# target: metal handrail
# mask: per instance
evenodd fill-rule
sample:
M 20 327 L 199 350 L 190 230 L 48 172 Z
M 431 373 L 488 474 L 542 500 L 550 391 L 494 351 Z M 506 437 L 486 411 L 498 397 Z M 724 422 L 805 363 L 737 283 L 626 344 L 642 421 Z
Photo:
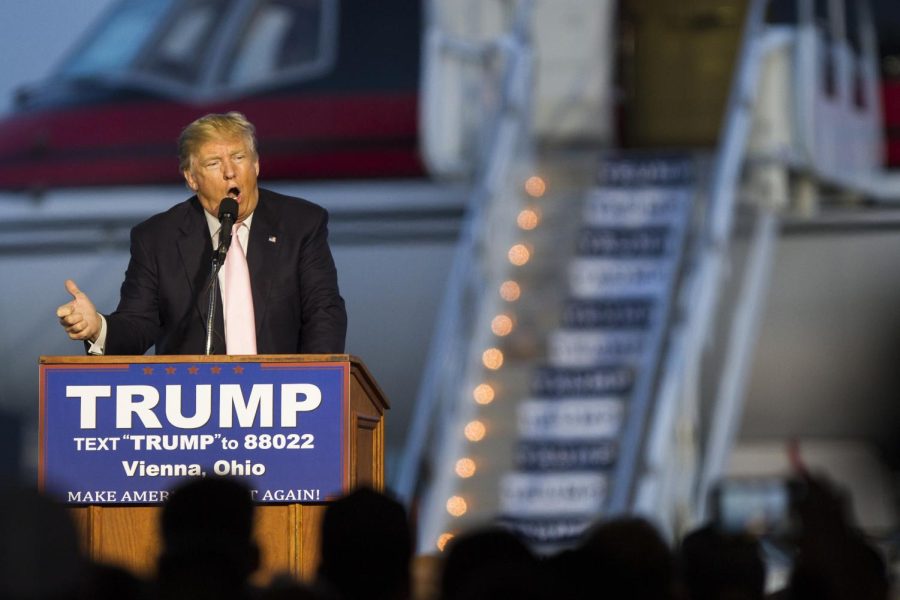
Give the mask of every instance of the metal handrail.
M 502 74 L 502 97 L 498 112 L 488 127 L 490 135 L 483 165 L 469 198 L 459 240 L 438 317 L 437 326 L 430 343 L 427 362 L 421 379 L 412 421 L 404 450 L 392 488 L 401 500 L 410 505 L 416 496 L 418 479 L 431 429 L 453 410 L 462 373 L 466 365 L 465 356 L 471 325 L 464 309 L 469 299 L 477 302 L 484 292 L 479 259 L 479 245 L 485 225 L 487 205 L 500 193 L 517 146 L 518 130 L 526 126 L 529 88 L 527 82 L 531 68 L 529 28 L 532 0 L 519 0 L 511 29 L 498 39 L 478 46 L 447 36 L 446 50 L 459 53 L 460 60 L 469 60 L 486 52 L 500 52 L 505 56 L 507 68 Z
M 710 213 L 706 231 L 707 243 L 714 248 L 720 248 L 730 236 L 735 204 L 737 186 L 752 122 L 754 101 L 758 88 L 758 83 L 766 49 L 762 42 L 762 33 L 765 26 L 765 14 L 770 0 L 753 0 L 749 6 L 737 62 L 738 66 L 730 91 L 728 102 L 713 168 L 709 196 Z
M 635 462 L 629 470 L 621 470 L 620 477 L 613 485 L 620 489 L 619 507 L 637 499 L 637 483 L 641 475 L 640 470 L 658 475 L 663 471 L 668 441 L 675 428 L 676 411 L 671 406 L 678 401 L 686 377 L 696 372 L 708 334 L 715 318 L 724 259 L 731 234 L 739 182 L 752 120 L 752 112 L 762 64 L 769 50 L 763 43 L 766 10 L 770 0 L 753 0 L 748 7 L 735 71 L 705 200 L 706 216 L 701 228 L 694 257 L 686 256 L 685 260 L 697 260 L 697 266 L 687 274 L 677 301 L 680 309 L 674 313 L 684 315 L 683 321 L 670 323 L 668 336 L 671 341 L 664 364 L 659 373 L 656 415 L 649 428 L 639 464 Z M 623 447 L 636 451 L 642 440 L 639 430 L 623 441 Z M 731 442 L 717 438 L 718 445 Z M 720 446 L 714 451 L 725 451 Z M 649 507 L 635 507 L 645 510 Z
M 733 224 L 741 173 L 747 163 L 746 149 L 754 116 L 753 110 L 765 61 L 774 52 L 781 51 L 794 40 L 774 32 L 764 33 L 769 0 L 755 0 L 748 8 L 738 66 L 734 77 L 709 189 L 708 214 L 696 252 L 696 266 L 683 286 L 681 304 L 686 319 L 673 325 L 669 335 L 672 343 L 660 381 L 657 410 L 644 453 L 644 479 L 640 511 L 655 512 L 651 496 L 656 493 L 655 508 L 672 503 L 672 494 L 682 493 L 693 508 L 693 519 L 704 519 L 709 489 L 723 472 L 739 423 L 750 356 L 764 301 L 778 228 L 777 202 L 758 205 L 741 291 L 733 311 L 714 403 L 707 428 L 700 434 L 704 447 L 690 476 L 691 484 L 676 492 L 668 470 L 671 466 L 670 442 L 679 412 L 692 412 L 695 420 L 698 406 L 688 406 L 692 392 L 686 391 L 696 378 L 706 342 L 713 327 Z M 790 151 L 785 154 L 754 156 L 750 167 L 801 172 L 816 179 L 856 191 L 876 200 L 900 199 L 900 179 L 891 180 L 883 173 L 837 172 L 827 174 L 818 170 L 810 156 Z M 811 3 L 797 2 L 805 11 L 799 11 L 801 24 L 812 22 Z M 775 179 L 784 186 L 786 176 Z

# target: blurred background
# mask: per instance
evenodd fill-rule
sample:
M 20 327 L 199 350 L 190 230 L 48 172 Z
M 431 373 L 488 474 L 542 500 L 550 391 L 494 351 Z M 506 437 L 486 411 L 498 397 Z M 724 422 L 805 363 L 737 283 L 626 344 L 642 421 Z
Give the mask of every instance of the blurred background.
M 871 536 L 889 546 L 897 537 L 900 312 L 896 258 L 900 250 L 900 8 L 893 0 L 683 0 L 180 0 L 30 0 L 0 5 L 0 205 L 0 312 L 4 318 L 0 367 L 0 458 L 4 470 L 32 477 L 37 468 L 38 356 L 80 353 L 55 323 L 54 309 L 67 300 L 63 280 L 73 278 L 104 312 L 114 309 L 127 260 L 129 227 L 187 197 L 175 160 L 175 141 L 183 125 L 210 111 L 242 110 L 259 130 L 262 186 L 319 202 L 331 213 L 330 238 L 349 315 L 348 351 L 364 360 L 393 404 L 387 420 L 387 481 L 419 515 L 420 549 L 432 551 L 469 524 L 499 518 L 548 551 L 564 546 L 600 513 L 647 513 L 673 536 L 709 516 L 708 494 L 721 478 L 784 477 L 801 461 L 854 489 L 856 515 Z

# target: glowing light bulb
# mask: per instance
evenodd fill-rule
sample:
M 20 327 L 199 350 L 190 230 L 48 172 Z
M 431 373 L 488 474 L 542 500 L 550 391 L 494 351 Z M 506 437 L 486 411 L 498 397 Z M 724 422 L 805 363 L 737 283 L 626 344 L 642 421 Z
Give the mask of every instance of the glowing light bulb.
M 513 328 L 513 321 L 509 316 L 502 314 L 495 316 L 491 323 L 491 329 L 494 334 L 501 337 L 509 334 Z
M 481 441 L 484 437 L 486 433 L 486 428 L 483 422 L 476 420 L 468 422 L 464 429 L 464 435 L 469 441 L 476 442 Z
M 524 209 L 517 215 L 517 225 L 524 230 L 532 230 L 536 228 L 540 221 L 540 217 L 537 211 L 533 209 Z
M 476 463 L 470 458 L 460 458 L 455 465 L 455 473 L 462 478 L 468 478 L 473 476 L 476 471 Z
M 495 397 L 495 391 L 491 385 L 482 383 L 478 385 L 473 391 L 473 396 L 476 403 L 483 405 L 491 404 Z
M 502 299 L 508 302 L 513 302 L 519 299 L 521 293 L 521 289 L 518 283 L 512 280 L 508 280 L 501 284 L 499 292 Z
M 502 366 L 504 359 L 502 351 L 497 348 L 489 348 L 483 352 L 482 359 L 483 364 L 487 369 L 496 370 Z
M 436 545 L 439 551 L 443 552 L 448 542 L 454 538 L 454 534 L 447 532 L 441 534 L 438 538 Z
M 530 260 L 531 256 L 531 252 L 525 244 L 519 243 L 511 247 L 508 252 L 508 258 L 511 263 L 516 266 L 522 266 Z
M 525 191 L 531 196 L 537 198 L 543 196 L 546 191 L 546 182 L 539 176 L 535 175 L 528 178 L 525 183 Z
M 466 501 L 460 496 L 452 496 L 447 500 L 446 507 L 447 512 L 452 516 L 457 517 L 461 516 L 466 513 L 468 509 Z

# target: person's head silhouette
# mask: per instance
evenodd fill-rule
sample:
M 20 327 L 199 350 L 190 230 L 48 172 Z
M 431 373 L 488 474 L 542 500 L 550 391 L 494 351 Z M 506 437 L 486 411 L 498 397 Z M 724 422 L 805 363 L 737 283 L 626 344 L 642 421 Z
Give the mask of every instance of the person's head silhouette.
M 161 595 L 165 598 L 240 598 L 244 594 L 248 577 L 259 567 L 259 550 L 252 536 L 254 508 L 248 488 L 234 480 L 217 477 L 208 477 L 191 481 L 175 490 L 164 505 L 160 525 L 163 548 L 158 567 L 158 581 Z
M 79 551 L 76 529 L 63 507 L 32 488 L 13 486 L 3 486 L 0 490 L 0 598 L 66 599 L 75 598 L 83 573 L 85 563 Z
M 395 599 L 408 597 L 410 585 L 410 563 L 412 551 L 412 537 L 405 510 L 399 502 L 369 488 L 360 488 L 330 504 L 326 510 L 322 525 L 320 579 L 323 584 L 335 590 L 342 598 Z

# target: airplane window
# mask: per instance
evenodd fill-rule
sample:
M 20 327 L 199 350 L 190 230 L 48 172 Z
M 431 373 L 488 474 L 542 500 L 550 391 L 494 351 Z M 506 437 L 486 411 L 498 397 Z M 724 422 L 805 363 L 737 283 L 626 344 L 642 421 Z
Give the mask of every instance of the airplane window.
M 180 3 L 174 14 L 169 17 L 167 25 L 159 34 L 149 53 L 141 59 L 139 70 L 186 83 L 196 82 L 201 75 L 201 70 L 212 47 L 212 35 L 221 28 L 221 24 L 228 12 L 228 7 L 215 0 L 195 0 Z
M 199 51 L 198 43 L 203 37 L 204 32 L 209 31 L 209 26 L 213 23 L 214 16 L 208 6 L 206 7 L 197 7 L 179 20 L 168 34 L 162 39 L 157 51 L 160 56 L 166 60 L 173 61 L 178 61 Z
M 154 30 L 152 26 L 170 7 L 172 0 L 132 0 L 121 3 L 116 10 L 109 14 L 97 29 L 89 32 L 88 42 L 81 46 L 61 68 L 60 75 L 65 78 L 72 78 L 123 71 L 128 67 L 143 47 Z
M 237 48 L 223 75 L 224 83 L 235 85 L 251 85 L 273 79 L 283 73 L 296 71 L 314 65 L 323 58 L 323 0 L 268 0 L 260 3 L 245 29 Z

